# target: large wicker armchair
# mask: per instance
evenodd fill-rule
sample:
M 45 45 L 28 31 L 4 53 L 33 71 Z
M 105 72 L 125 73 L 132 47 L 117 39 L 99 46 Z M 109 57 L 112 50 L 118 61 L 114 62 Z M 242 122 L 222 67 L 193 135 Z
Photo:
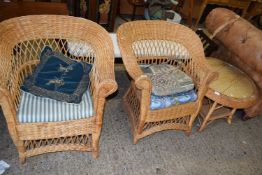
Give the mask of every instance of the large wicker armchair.
M 170 129 L 184 130 L 189 135 L 191 131 L 193 123 L 198 113 L 209 82 L 216 75 L 212 72 L 208 70 L 205 58 L 202 44 L 198 36 L 193 31 L 186 27 L 178 24 L 171 23 L 164 21 L 136 21 L 123 24 L 117 31 L 119 45 L 125 67 L 132 80 L 131 81 L 131 85 L 124 97 L 124 105 L 128 112 L 132 127 L 134 143 L 137 143 L 138 139 L 159 131 Z M 162 62 L 167 62 L 169 59 L 169 64 L 177 67 L 192 77 L 198 97 L 197 101 L 188 103 L 181 105 L 175 105 L 167 108 L 156 110 L 150 110 L 150 102 L 152 87 L 151 80 L 144 74 L 139 65 L 140 64 L 158 64 Z M 189 54 L 190 59 L 177 59 L 175 58 L 181 54 Z M 186 51 L 188 53 L 182 53 Z
M 91 151 L 94 157 L 98 157 L 99 139 L 101 131 L 105 98 L 117 89 L 114 73 L 114 60 L 113 45 L 109 35 L 104 29 L 97 24 L 88 20 L 69 16 L 49 15 L 33 15 L 10 19 L 0 23 L 0 103 L 7 122 L 8 129 L 12 139 L 18 150 L 20 162 L 24 162 L 26 158 L 32 156 L 50 152 L 71 150 L 86 151 Z M 20 87 L 26 77 L 31 74 L 34 68 L 39 62 L 39 55 L 44 45 L 50 45 L 54 50 L 62 53 L 70 58 L 87 62 L 93 65 L 90 75 L 90 83 L 89 90 L 92 97 L 94 114 L 90 117 L 76 120 L 49 122 L 22 123 L 18 121 L 17 114 L 17 110 L 19 106 L 21 93 Z M 77 44 L 70 48 L 68 45 L 69 41 Z M 89 49 L 85 50 L 85 46 Z

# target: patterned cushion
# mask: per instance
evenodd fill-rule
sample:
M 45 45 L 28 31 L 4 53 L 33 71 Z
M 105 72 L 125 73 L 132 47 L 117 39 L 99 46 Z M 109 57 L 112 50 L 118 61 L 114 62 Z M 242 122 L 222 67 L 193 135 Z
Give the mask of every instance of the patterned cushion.
M 195 91 L 194 90 L 190 90 L 190 91 L 185 92 L 169 96 L 159 96 L 151 95 L 151 100 L 150 109 L 152 110 L 161 109 L 169 107 L 173 105 L 176 105 L 183 104 L 191 102 L 196 101 L 197 97 L 197 95 Z
M 89 73 L 91 69 L 92 65 L 82 62 L 78 62 L 73 60 L 66 57 L 62 54 L 58 52 L 53 51 L 49 46 L 46 46 L 41 53 L 40 58 L 40 64 L 36 68 L 32 75 L 27 78 L 24 83 L 21 87 L 22 90 L 29 92 L 35 95 L 40 96 L 52 98 L 57 100 L 64 101 L 71 103 L 80 103 L 83 93 L 87 90 L 89 83 Z
M 152 82 L 152 92 L 154 95 L 161 96 L 166 96 L 188 91 L 193 89 L 194 88 L 194 84 L 192 79 L 186 74 L 184 72 L 173 66 L 168 64 L 162 64 L 156 65 L 157 64 L 142 68 L 145 73 L 149 76 Z
M 78 104 L 63 102 L 48 98 L 36 96 L 32 94 L 27 92 L 22 91 L 20 104 L 18 110 L 18 121 L 21 123 L 44 122 L 50 122 L 65 121 L 81 119 L 86 118 L 93 116 L 94 111 L 93 110 L 93 106 L 92 99 L 88 90 L 83 95 L 82 101 Z

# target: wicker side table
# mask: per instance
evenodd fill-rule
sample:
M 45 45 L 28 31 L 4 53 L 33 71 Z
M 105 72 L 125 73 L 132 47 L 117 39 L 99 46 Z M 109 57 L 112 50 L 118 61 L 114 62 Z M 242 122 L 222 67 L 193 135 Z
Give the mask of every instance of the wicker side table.
M 254 83 L 247 75 L 237 68 L 221 60 L 214 58 L 206 58 L 212 70 L 216 71 L 219 75 L 218 79 L 210 83 L 208 91 L 205 96 L 207 96 L 203 103 L 203 106 L 200 112 L 200 116 L 203 117 L 203 121 L 200 127 L 199 131 L 201 131 L 209 124 L 213 121 L 220 118 L 226 118 L 228 123 L 230 124 L 232 120 L 234 114 L 237 109 L 244 109 L 249 107 L 254 104 L 257 98 L 257 89 Z

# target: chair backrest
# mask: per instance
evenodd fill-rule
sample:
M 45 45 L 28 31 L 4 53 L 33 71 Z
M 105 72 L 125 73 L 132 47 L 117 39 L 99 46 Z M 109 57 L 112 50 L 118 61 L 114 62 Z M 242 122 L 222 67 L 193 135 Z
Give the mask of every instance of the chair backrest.
M 103 60 L 108 59 L 113 60 L 114 56 L 113 49 L 113 45 L 110 37 L 105 29 L 93 22 L 85 19 L 68 16 L 56 15 L 33 15 L 29 16 L 25 16 L 11 19 L 4 21 L 0 24 L 0 88 L 6 89 L 10 91 L 12 99 L 11 100 L 15 102 L 16 108 L 19 101 L 20 92 L 19 88 L 25 77 L 32 73 L 34 67 L 39 61 L 39 56 L 41 51 L 45 45 L 49 45 L 52 49 L 60 52 L 73 59 L 80 60 L 93 64 L 93 71 L 103 64 Z
M 204 52 L 203 47 L 201 41 L 197 35 L 190 29 L 182 25 L 178 24 L 170 23 L 172 22 L 153 20 L 155 21 L 137 21 L 126 23 L 119 27 L 118 32 L 119 42 L 125 53 L 125 50 L 130 52 L 131 51 L 137 59 L 143 59 L 143 57 L 167 57 L 173 59 L 194 59 L 198 62 L 204 61 Z
M 187 74 L 192 77 L 197 91 L 200 85 L 199 81 L 200 79 L 199 75 L 198 65 L 207 65 L 205 58 L 203 46 L 200 39 L 194 31 L 187 27 L 182 25 L 165 21 L 155 20 L 151 21 L 137 21 L 126 23 L 119 27 L 118 32 L 118 41 L 121 52 L 123 59 L 125 65 L 131 64 L 130 61 L 133 61 L 134 58 L 138 64 L 158 64 L 164 62 L 173 65 L 183 71 Z M 140 72 L 137 68 L 135 71 Z M 129 72 L 132 70 L 126 70 Z

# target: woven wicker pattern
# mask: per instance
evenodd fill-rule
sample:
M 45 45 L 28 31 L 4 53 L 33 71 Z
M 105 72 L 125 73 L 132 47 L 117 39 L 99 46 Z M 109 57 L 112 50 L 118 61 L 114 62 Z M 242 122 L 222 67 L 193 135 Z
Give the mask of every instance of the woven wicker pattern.
M 33 156 L 38 154 L 39 149 L 45 149 L 49 151 L 47 152 L 52 152 L 55 150 L 54 147 L 61 147 L 58 149 L 65 150 L 75 150 L 74 146 L 79 148 L 76 149 L 80 149 L 84 151 L 92 151 L 92 135 L 90 134 L 86 135 L 82 135 L 65 137 L 64 137 L 48 139 L 32 140 L 28 140 L 24 141 L 24 145 L 27 152 L 27 155 Z M 66 146 L 69 145 L 71 146 Z
M 123 24 L 117 31 L 119 45 L 123 59 L 124 64 L 128 73 L 132 79 L 131 85 L 124 97 L 124 104 L 129 114 L 135 143 L 141 138 L 156 132 L 169 129 L 184 130 L 187 134 L 191 133 L 192 125 L 200 109 L 203 97 L 207 90 L 208 83 L 214 78 L 215 74 L 208 69 L 204 54 L 203 46 L 198 36 L 191 30 L 184 26 L 163 21 L 136 21 Z M 167 62 L 183 71 L 193 79 L 198 97 L 197 101 L 181 105 L 172 106 L 168 108 L 157 110 L 150 110 L 150 97 L 152 89 L 152 85 L 150 80 L 142 71 L 139 66 L 139 64 L 150 64 L 154 63 L 158 64 L 163 62 Z
M 146 56 L 166 56 L 170 57 L 170 59 L 174 58 L 179 59 L 187 59 L 190 57 L 189 54 L 184 46 L 178 43 L 172 41 L 160 40 L 142 40 L 140 41 L 135 41 L 132 45 L 133 50 L 135 54 L 137 57 Z
M 84 19 L 74 17 L 53 15 L 33 15 L 10 19 L 0 23 L 0 101 L 8 126 L 9 132 L 19 153 L 20 162 L 24 162 L 26 157 L 51 152 L 67 150 L 92 151 L 94 157 L 98 156 L 99 139 L 101 131 L 103 111 L 106 97 L 114 92 L 117 88 L 114 75 L 114 60 L 113 45 L 109 35 L 104 29 L 95 23 Z M 93 64 L 93 68 L 90 74 L 90 91 L 94 105 L 94 116 L 88 118 L 63 122 L 24 123 L 19 123 L 17 119 L 16 112 L 19 105 L 21 92 L 20 87 L 26 77 L 31 74 L 34 68 L 39 62 L 39 56 L 42 49 L 45 45 L 49 45 L 53 50 L 58 51 L 73 59 L 80 60 Z M 88 51 L 85 50 L 88 46 Z

